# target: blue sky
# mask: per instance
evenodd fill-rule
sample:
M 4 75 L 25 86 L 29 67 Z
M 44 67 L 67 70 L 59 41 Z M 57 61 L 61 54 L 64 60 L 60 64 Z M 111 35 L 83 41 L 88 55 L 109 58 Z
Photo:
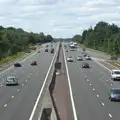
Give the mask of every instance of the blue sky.
M 73 35 L 82 33 L 83 30 L 95 25 L 98 22 L 102 20 L 107 22 L 111 24 L 112 23 L 116 23 L 114 24 L 120 25 L 120 1 L 118 0 L 0 0 L 0 24 L 5 27 L 13 26 L 14 27 L 18 28 L 22 28 L 27 31 L 31 32 L 31 31 L 39 33 L 39 32 L 43 32 L 46 34 L 50 34 L 54 37 L 61 37 L 65 38 L 68 37 L 72 37 Z

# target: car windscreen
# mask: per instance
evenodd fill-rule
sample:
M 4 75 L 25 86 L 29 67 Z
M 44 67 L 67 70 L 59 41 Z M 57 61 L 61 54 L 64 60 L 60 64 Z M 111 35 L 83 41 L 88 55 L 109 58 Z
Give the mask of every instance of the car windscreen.
M 120 88 L 119 90 L 117 89 L 113 90 L 110 91 L 115 94 L 120 94 Z
M 119 74 L 120 76 L 120 71 L 114 71 L 114 74 Z

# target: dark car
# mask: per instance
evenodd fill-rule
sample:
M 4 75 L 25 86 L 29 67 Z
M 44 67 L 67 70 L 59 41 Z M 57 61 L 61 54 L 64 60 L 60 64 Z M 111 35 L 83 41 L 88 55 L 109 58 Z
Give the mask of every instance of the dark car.
M 84 53 L 83 56 L 86 57 L 87 55 L 87 53 Z
M 14 67 L 22 67 L 22 65 L 21 64 L 17 62 L 17 63 L 14 64 Z
M 82 66 L 82 68 L 90 68 L 89 64 L 87 63 L 83 63 Z
M 54 49 L 52 48 L 50 52 L 53 53 L 54 53 Z
M 109 99 L 112 101 L 120 101 L 120 88 L 111 88 L 109 94 Z
M 45 52 L 48 52 L 48 49 L 45 49 Z
M 32 61 L 31 64 L 32 65 L 37 65 L 37 62 L 36 61 Z

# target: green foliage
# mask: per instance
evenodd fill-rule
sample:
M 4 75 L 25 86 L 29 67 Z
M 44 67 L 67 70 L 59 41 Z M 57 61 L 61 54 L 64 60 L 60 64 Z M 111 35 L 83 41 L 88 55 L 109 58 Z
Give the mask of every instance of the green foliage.
M 76 39 L 76 41 L 82 44 L 83 44 L 87 47 L 98 50 L 108 53 L 112 55 L 118 55 L 116 56 L 120 55 L 120 29 L 117 25 L 113 24 L 111 25 L 105 22 L 101 21 L 102 22 L 98 22 L 94 28 L 90 27 L 88 30 L 84 30 L 81 37 L 80 34 L 79 40 L 77 36 L 79 36 L 77 35 L 73 37 L 73 39 Z
M 51 35 L 44 35 L 44 33 L 36 34 L 38 33 L 29 33 L 25 31 L 20 28 L 18 29 L 11 27 L 5 28 L 1 26 L 0 27 L 0 59 L 4 58 L 4 57 L 13 55 L 19 53 L 17 52 L 26 51 L 30 52 L 28 51 L 29 47 L 29 44 L 34 44 L 38 43 L 39 44 L 49 42 L 51 42 L 53 39 Z M 35 47 L 34 49 L 36 49 Z

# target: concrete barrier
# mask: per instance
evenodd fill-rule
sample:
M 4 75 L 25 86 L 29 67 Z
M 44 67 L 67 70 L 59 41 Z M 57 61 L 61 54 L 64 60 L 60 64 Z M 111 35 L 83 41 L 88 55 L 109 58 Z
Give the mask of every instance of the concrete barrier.
M 47 79 L 45 86 L 42 93 L 41 97 L 37 106 L 36 110 L 32 119 L 28 119 L 31 120 L 60 120 L 57 118 L 59 118 L 57 114 L 57 109 L 54 102 L 52 94 L 54 88 L 56 76 L 55 64 L 59 57 L 60 43 L 59 44 L 57 50 L 56 57 L 55 55 L 54 61 L 53 63 Z

